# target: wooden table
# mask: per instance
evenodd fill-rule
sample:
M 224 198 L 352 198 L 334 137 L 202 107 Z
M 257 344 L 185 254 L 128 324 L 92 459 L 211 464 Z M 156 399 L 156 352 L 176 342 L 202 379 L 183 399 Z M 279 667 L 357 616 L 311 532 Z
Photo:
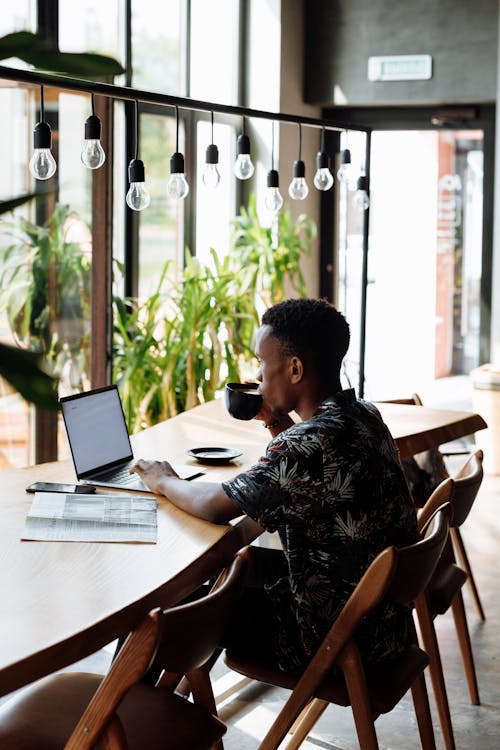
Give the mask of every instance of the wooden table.
M 21 542 L 20 538 L 31 499 L 24 490 L 32 481 L 75 481 L 74 470 L 70 460 L 0 473 L 0 695 L 4 695 L 31 681 L 85 657 L 132 628 L 151 607 L 173 605 L 214 574 L 234 555 L 235 551 L 258 535 L 259 527 L 247 518 L 239 519 L 229 526 L 217 526 L 192 517 L 159 497 L 159 531 L 157 545 L 38 542 Z M 180 415 L 133 437 L 135 457 L 160 458 L 181 462 L 191 461 L 185 454 L 189 448 L 204 446 L 236 447 L 243 455 L 226 467 L 208 467 L 205 479 L 217 481 L 233 476 L 252 464 L 264 453 L 269 435 L 260 422 L 239 422 L 228 416 L 222 402 L 212 402 Z M 422 407 L 381 404 L 380 408 L 404 456 L 483 428 L 485 424 L 478 415 L 437 410 Z

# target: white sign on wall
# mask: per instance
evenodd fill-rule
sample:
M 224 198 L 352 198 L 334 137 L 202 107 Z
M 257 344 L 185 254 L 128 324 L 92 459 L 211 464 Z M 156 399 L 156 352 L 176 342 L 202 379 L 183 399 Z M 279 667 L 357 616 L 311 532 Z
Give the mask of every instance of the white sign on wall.
M 368 80 L 373 81 L 428 80 L 432 77 L 432 57 L 429 55 L 395 55 L 393 56 L 373 56 L 368 58 Z

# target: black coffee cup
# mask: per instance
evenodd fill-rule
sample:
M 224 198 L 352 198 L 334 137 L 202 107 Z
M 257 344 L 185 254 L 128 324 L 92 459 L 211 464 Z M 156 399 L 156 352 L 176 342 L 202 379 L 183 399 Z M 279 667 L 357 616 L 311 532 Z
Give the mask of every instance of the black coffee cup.
M 262 397 L 257 391 L 258 387 L 258 383 L 242 383 L 232 382 L 226 384 L 225 391 L 225 399 L 226 407 L 230 415 L 237 419 L 244 420 L 249 420 L 255 417 L 262 407 Z

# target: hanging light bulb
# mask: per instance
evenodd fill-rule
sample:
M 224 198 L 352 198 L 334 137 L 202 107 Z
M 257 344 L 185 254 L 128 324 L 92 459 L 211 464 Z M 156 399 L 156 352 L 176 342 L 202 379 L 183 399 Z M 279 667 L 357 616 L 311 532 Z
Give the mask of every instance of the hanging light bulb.
M 298 160 L 295 161 L 293 167 L 293 173 L 292 180 L 289 186 L 288 191 L 291 198 L 295 200 L 303 200 L 307 197 L 309 190 L 305 177 L 305 165 L 301 158 L 301 146 L 302 138 L 301 123 L 298 123 L 299 133 L 299 147 Z
M 220 174 L 217 168 L 217 166 L 219 159 L 219 154 L 217 146 L 213 142 L 213 126 L 214 116 L 212 110 L 211 115 L 211 127 L 212 141 L 206 149 L 206 166 L 202 176 L 202 181 L 206 188 L 212 190 L 216 189 L 220 181 Z
M 277 214 L 283 205 L 283 199 L 279 191 L 279 176 L 278 171 L 274 169 L 274 120 L 272 126 L 272 136 L 271 159 L 271 169 L 267 175 L 267 188 L 264 202 L 267 209 L 273 214 Z
M 44 111 L 44 105 L 43 84 L 40 88 L 40 121 L 35 125 L 33 133 L 33 139 L 34 151 L 29 163 L 29 168 L 32 175 L 37 179 L 42 180 L 46 180 L 50 178 L 55 174 L 57 167 L 55 160 L 50 150 L 52 135 L 50 126 L 45 122 Z
M 243 131 L 237 139 L 237 158 L 234 165 L 234 172 L 236 177 L 241 180 L 245 180 L 249 179 L 253 176 L 255 169 L 250 156 L 250 140 L 245 131 L 245 119 L 243 116 Z
M 352 173 L 351 154 L 350 149 L 344 149 L 341 153 L 341 158 L 340 156 L 341 164 L 337 172 L 337 176 L 340 182 L 348 186 L 350 185 L 353 179 Z
M 96 169 L 100 167 L 104 164 L 106 156 L 100 142 L 101 132 L 101 120 L 95 115 L 94 100 L 94 93 L 91 94 L 92 111 L 92 115 L 88 117 L 85 123 L 84 140 L 81 152 L 81 161 L 88 169 Z
M 369 208 L 370 204 L 370 200 L 368 192 L 368 180 L 367 176 L 360 176 L 357 181 L 357 188 L 356 192 L 354 196 L 353 203 L 355 207 L 361 210 L 365 210 Z
M 184 158 L 183 154 L 179 152 L 179 141 L 178 137 L 179 121 L 178 107 L 176 105 L 176 151 L 170 156 L 170 176 L 167 185 L 167 195 L 171 198 L 180 200 L 186 198 L 189 192 L 189 185 L 186 179 L 185 175 Z
M 277 170 L 272 169 L 268 172 L 267 179 L 267 187 L 265 199 L 265 207 L 272 213 L 278 213 L 283 204 L 283 199 L 279 190 L 279 175 Z
M 316 188 L 321 191 L 327 191 L 334 185 L 334 179 L 329 167 L 329 156 L 325 149 L 324 139 L 325 135 L 325 129 L 323 126 L 321 136 L 321 143 L 320 150 L 317 154 L 316 161 L 317 169 L 313 181 Z
M 126 196 L 126 204 L 133 210 L 140 211 L 146 208 L 150 203 L 150 196 L 145 186 L 145 174 L 144 163 L 138 157 L 139 126 L 138 121 L 138 103 L 136 99 L 135 104 L 135 134 L 136 138 L 135 149 L 135 157 L 130 162 L 128 168 L 128 174 L 130 186 Z

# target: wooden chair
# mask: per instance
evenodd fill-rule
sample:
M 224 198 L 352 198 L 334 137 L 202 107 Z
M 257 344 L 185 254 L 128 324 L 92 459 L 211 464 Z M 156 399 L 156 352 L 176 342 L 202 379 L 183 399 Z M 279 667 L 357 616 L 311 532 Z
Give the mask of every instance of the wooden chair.
M 480 699 L 472 649 L 461 588 L 467 579 L 467 573 L 457 565 L 452 539 L 452 531 L 457 531 L 469 512 L 482 479 L 481 451 L 477 451 L 468 461 L 469 473 L 464 466 L 465 475 L 459 477 L 453 481 L 454 490 L 451 498 L 452 516 L 450 522 L 450 534 L 435 572 L 429 584 L 426 594 L 431 623 L 425 613 L 417 609 L 424 646 L 431 659 L 431 678 L 434 669 L 441 670 L 441 678 L 436 670 L 437 679 L 441 682 L 442 674 L 438 647 L 432 622 L 438 615 L 443 614 L 451 608 L 454 620 L 471 702 L 474 705 L 480 705 Z M 419 514 L 419 527 L 422 528 L 435 511 L 440 501 L 440 491 L 444 485 L 453 480 L 448 479 L 439 486 Z M 436 700 L 438 701 L 439 687 L 435 687 Z
M 425 588 L 433 573 L 447 538 L 449 505 L 445 505 L 435 515 L 425 539 L 402 549 L 390 547 L 378 555 L 367 570 L 301 676 L 285 673 L 250 648 L 226 650 L 226 663 L 232 669 L 259 681 L 290 689 L 291 694 L 260 746 L 260 750 L 270 750 L 278 747 L 291 727 L 295 724 L 293 737 L 287 748 L 298 747 L 329 703 L 346 706 L 351 705 L 361 750 L 378 750 L 374 721 L 381 714 L 391 711 L 407 691 L 411 688 L 422 746 L 426 750 L 434 750 L 435 744 L 423 671 L 429 662 L 427 654 L 418 647 L 415 629 L 411 629 L 407 646 L 401 655 L 382 667 L 365 669 L 354 636 L 361 619 L 370 612 L 386 597 L 400 604 L 410 605 Z M 336 665 L 343 676 L 337 677 L 332 669 Z M 305 712 L 297 724 L 297 719 L 305 708 Z
M 178 750 L 222 748 L 221 738 L 227 728 L 216 716 L 215 702 L 208 674 L 203 667 L 218 645 L 226 625 L 231 605 L 244 587 L 249 567 L 248 550 L 240 551 L 231 566 L 223 573 L 210 593 L 202 599 L 163 611 L 158 609 L 151 612 L 129 636 L 106 676 L 82 673 L 64 673 L 48 677 L 23 690 L 0 708 L 0 747 L 4 750 L 142 750 Z M 153 659 L 167 670 L 156 687 L 140 681 Z M 194 699 L 193 704 L 173 692 L 180 678 L 185 673 L 190 681 Z
M 468 516 L 483 480 L 483 452 L 479 448 L 471 454 L 467 449 L 460 452 L 470 455 L 459 471 L 453 474 L 452 478 L 456 481 L 455 495 L 454 521 L 450 532 L 454 547 L 461 564 L 467 574 L 467 583 L 472 602 L 478 618 L 483 621 L 486 619 L 471 567 L 460 531 L 460 527 Z M 391 400 L 387 403 L 409 404 L 423 406 L 422 402 L 418 394 L 413 394 L 411 397 Z M 426 451 L 432 460 L 432 453 L 441 456 L 441 454 L 437 449 L 433 451 Z M 444 468 L 448 474 L 448 468 L 443 464 Z M 452 454 L 457 456 L 457 450 Z M 442 455 L 446 456 L 445 450 Z

